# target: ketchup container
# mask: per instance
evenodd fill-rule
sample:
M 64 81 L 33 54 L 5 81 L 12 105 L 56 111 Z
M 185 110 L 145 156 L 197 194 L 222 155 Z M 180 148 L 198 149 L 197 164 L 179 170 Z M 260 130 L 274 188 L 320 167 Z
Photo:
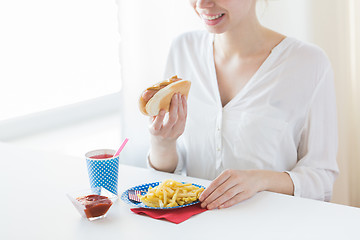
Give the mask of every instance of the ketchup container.
M 91 221 L 94 220 L 104 218 L 113 204 L 117 200 L 117 196 L 109 191 L 102 187 L 92 188 L 73 192 L 66 194 L 71 201 L 77 210 L 78 210 L 82 217 L 86 218 Z

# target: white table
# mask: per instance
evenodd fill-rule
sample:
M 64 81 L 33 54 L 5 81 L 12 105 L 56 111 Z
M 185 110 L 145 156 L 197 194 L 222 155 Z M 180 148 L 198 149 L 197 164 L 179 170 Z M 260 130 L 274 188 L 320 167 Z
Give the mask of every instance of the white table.
M 116 202 L 105 219 L 90 222 L 82 218 L 65 195 L 69 191 L 75 188 L 88 188 L 88 179 L 85 161 L 82 157 L 77 158 L 27 150 L 18 147 L 0 143 L 0 164 L 1 202 L 0 239 L 62 239 L 66 240 L 77 239 L 140 239 L 148 240 L 155 239 L 180 239 L 184 240 L 199 239 L 221 239 L 228 235 L 233 239 L 360 239 L 360 209 L 346 206 L 299 198 L 267 192 L 260 193 L 250 199 L 228 209 L 207 211 L 192 217 L 183 223 L 175 224 L 162 220 L 158 220 L 132 213 L 129 206 L 120 200 Z M 170 174 L 124 165 L 120 165 L 119 193 L 130 187 L 148 182 L 159 181 L 169 178 L 176 180 L 198 183 L 207 186 L 209 181 Z

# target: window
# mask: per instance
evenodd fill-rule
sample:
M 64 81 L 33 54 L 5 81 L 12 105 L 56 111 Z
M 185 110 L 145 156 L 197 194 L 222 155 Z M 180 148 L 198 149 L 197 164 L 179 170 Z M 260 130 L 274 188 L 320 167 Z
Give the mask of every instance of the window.
M 11 118 L 84 101 L 119 92 L 121 87 L 119 53 L 120 36 L 118 30 L 118 11 L 116 1 L 90 0 L 17 0 L 15 1 L 0 1 L 0 101 L 0 121 Z

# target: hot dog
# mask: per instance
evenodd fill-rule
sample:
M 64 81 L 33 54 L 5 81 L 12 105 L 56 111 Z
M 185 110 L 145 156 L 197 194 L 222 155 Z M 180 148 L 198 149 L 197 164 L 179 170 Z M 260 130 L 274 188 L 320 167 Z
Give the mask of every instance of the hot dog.
M 177 77 L 178 76 L 174 76 L 169 79 L 158 83 L 150 87 L 143 91 L 139 99 L 139 108 L 141 112 L 145 115 L 150 116 L 154 116 L 158 115 L 159 111 L 163 109 L 168 112 L 170 107 L 170 104 L 172 97 L 175 93 L 179 93 L 187 97 L 191 86 L 191 82 Z

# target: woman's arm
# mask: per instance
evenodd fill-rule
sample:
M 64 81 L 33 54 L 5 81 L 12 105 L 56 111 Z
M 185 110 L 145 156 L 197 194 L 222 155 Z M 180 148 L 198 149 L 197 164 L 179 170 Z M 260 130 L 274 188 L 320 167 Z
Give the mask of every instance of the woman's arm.
M 150 143 L 151 145 L 149 159 L 149 164 L 157 170 L 169 172 L 174 172 L 178 163 L 178 159 L 176 145 L 176 141 L 180 135 L 184 132 L 186 119 L 187 115 L 187 105 L 185 96 L 181 96 L 180 94 L 174 94 L 171 103 L 169 112 L 169 116 L 168 120 L 164 122 L 165 115 L 165 111 L 161 110 L 158 116 L 150 119 L 152 123 L 149 129 L 151 135 L 151 139 Z
M 325 201 L 330 201 L 332 196 L 333 184 L 339 171 L 336 160 L 338 145 L 336 106 L 334 81 L 331 67 L 329 63 L 327 69 L 322 72 L 321 78 L 310 103 L 309 108 L 304 127 L 301 132 L 300 141 L 298 148 L 298 161 L 294 168 L 288 172 L 294 183 L 294 196 L 310 198 Z
M 178 162 L 176 146 L 176 139 L 175 141 L 171 140 L 167 141 L 168 140 L 161 140 L 157 137 L 153 136 L 151 136 L 151 145 L 149 157 L 149 162 L 150 166 L 157 170 L 161 171 L 170 172 L 174 172 Z
M 289 195 L 293 195 L 294 193 L 294 185 L 292 180 L 288 173 L 284 172 L 278 172 L 266 170 L 258 170 L 259 172 L 260 178 L 264 179 L 263 180 L 263 187 L 262 191 L 268 191 L 285 194 Z

